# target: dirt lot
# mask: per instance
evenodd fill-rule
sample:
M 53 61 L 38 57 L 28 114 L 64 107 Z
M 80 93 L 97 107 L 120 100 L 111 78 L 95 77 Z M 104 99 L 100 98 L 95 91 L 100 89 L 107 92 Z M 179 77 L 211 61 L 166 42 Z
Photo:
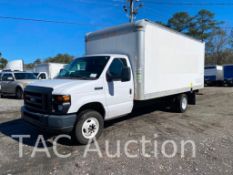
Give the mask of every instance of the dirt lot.
M 233 88 L 217 88 L 211 87 L 201 91 L 198 97 L 196 106 L 190 106 L 189 110 L 184 114 L 179 114 L 168 112 L 159 108 L 154 103 L 140 108 L 132 115 L 107 123 L 103 134 L 98 141 L 102 155 L 100 158 L 96 152 L 88 152 L 87 157 L 84 157 L 85 146 L 78 146 L 67 140 L 60 141 L 57 146 L 57 149 L 60 154 L 72 154 L 67 158 L 58 158 L 53 150 L 53 144 L 54 136 L 45 136 L 50 158 L 46 156 L 45 152 L 37 153 L 34 158 L 31 156 L 39 133 L 31 126 L 20 120 L 20 107 L 24 102 L 12 99 L 0 99 L 0 170 L 1 174 L 99 174 L 191 174 L 233 174 Z M 137 155 L 135 158 L 128 158 L 124 152 L 124 144 L 129 140 L 139 141 L 143 136 L 158 143 L 158 148 L 167 140 L 174 140 L 177 144 L 184 140 L 193 140 L 196 146 L 196 158 L 192 157 L 191 146 L 187 147 L 184 158 L 181 155 L 181 151 L 178 147 L 178 153 L 172 158 L 167 158 L 162 154 L 160 149 L 157 157 L 153 156 L 154 150 L 154 146 L 150 144 L 146 144 L 146 151 L 152 157 L 144 157 L 141 151 L 141 142 L 130 144 L 127 149 L 129 153 Z M 23 154 L 21 159 L 19 156 L 19 141 L 10 136 L 19 134 L 24 134 L 31 135 L 31 139 L 24 139 L 23 146 Z M 109 149 L 112 154 L 116 152 L 117 140 L 121 141 L 120 142 L 121 153 L 120 157 L 111 158 L 107 156 L 105 141 L 109 141 Z M 173 150 L 170 143 L 166 148 L 167 153 L 172 154 Z M 157 138 L 153 137 L 155 133 L 159 136 Z M 95 148 L 94 143 L 91 148 Z

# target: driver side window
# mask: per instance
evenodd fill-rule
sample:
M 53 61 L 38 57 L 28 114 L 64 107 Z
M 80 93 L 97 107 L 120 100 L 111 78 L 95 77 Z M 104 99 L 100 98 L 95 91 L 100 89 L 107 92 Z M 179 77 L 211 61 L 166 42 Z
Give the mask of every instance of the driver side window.
M 2 77 L 2 81 L 9 81 L 8 79 L 10 76 L 13 80 L 13 78 L 12 74 L 4 74 Z
M 112 62 L 110 66 L 108 71 L 111 76 L 114 80 L 120 80 L 121 78 L 122 71 L 124 67 L 127 67 L 127 63 L 125 59 L 119 58 L 115 58 Z
M 38 78 L 39 79 L 46 79 L 46 74 L 45 73 L 41 73 Z

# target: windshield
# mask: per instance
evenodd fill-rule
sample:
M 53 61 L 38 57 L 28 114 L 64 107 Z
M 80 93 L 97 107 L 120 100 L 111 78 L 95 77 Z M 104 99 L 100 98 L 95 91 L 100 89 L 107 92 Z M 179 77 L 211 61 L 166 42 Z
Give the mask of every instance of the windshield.
M 89 57 L 77 58 L 63 69 L 60 72 L 57 78 L 84 79 L 98 79 L 102 72 L 110 57 L 104 56 L 95 56 L 93 57 Z
M 14 73 L 16 80 L 32 79 L 36 79 L 36 76 L 32 73 Z

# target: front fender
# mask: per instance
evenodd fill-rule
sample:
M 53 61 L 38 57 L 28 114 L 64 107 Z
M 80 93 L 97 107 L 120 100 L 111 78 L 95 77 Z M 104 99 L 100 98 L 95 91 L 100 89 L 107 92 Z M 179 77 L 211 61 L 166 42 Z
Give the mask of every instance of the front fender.
M 86 93 L 84 94 L 77 94 L 71 95 L 71 106 L 68 112 L 69 113 L 75 113 L 83 106 L 90 103 L 97 102 L 101 104 L 104 108 L 106 112 L 107 115 L 107 113 L 105 97 L 103 93 Z
M 27 85 L 17 84 L 15 87 L 15 93 L 17 89 L 20 88 L 24 91 L 24 89 L 26 86 Z

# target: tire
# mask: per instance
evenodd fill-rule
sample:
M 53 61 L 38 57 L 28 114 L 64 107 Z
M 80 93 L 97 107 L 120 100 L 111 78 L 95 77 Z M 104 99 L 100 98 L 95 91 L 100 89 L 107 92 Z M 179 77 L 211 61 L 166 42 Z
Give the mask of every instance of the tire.
M 78 142 L 79 144 L 84 145 L 88 144 L 91 141 L 89 140 L 93 141 L 94 138 L 99 138 L 102 132 L 104 126 L 104 122 L 103 117 L 101 114 L 96 111 L 92 110 L 85 110 L 78 115 L 76 124 L 75 125 L 73 133 L 74 140 Z
M 231 80 L 229 83 L 229 87 L 232 87 L 233 86 L 233 82 Z
M 18 99 L 22 99 L 23 97 L 23 90 L 21 88 L 17 88 L 16 91 L 16 98 Z
M 196 105 L 196 93 L 194 92 L 195 93 L 190 93 L 188 96 L 188 104 L 192 105 Z
M 175 108 L 176 112 L 181 113 L 183 113 L 187 110 L 188 106 L 188 96 L 185 94 L 181 94 L 176 97 Z

